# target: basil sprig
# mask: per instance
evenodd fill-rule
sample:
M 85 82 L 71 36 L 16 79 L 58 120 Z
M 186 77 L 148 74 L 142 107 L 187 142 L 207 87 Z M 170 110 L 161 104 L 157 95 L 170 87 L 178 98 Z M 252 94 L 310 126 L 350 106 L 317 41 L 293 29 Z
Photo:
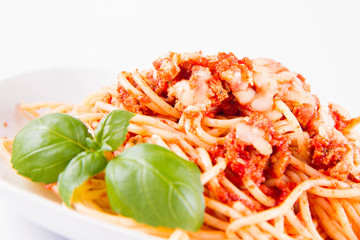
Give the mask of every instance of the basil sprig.
M 31 121 L 16 136 L 14 140 L 11 162 L 18 173 L 37 182 L 50 183 L 57 182 L 60 195 L 66 205 L 71 206 L 72 193 L 87 180 L 105 169 L 105 177 L 107 192 L 112 210 L 141 222 L 154 226 L 162 226 L 172 228 L 181 228 L 192 231 L 199 230 L 203 222 L 205 206 L 203 196 L 203 189 L 200 179 L 200 171 L 194 163 L 184 160 L 169 150 L 153 144 L 139 144 L 121 153 L 109 162 L 105 156 L 104 151 L 115 151 L 125 140 L 129 123 L 134 114 L 126 111 L 117 110 L 110 113 L 99 122 L 94 137 L 89 133 L 87 127 L 78 119 L 66 114 L 57 113 L 49 114 Z

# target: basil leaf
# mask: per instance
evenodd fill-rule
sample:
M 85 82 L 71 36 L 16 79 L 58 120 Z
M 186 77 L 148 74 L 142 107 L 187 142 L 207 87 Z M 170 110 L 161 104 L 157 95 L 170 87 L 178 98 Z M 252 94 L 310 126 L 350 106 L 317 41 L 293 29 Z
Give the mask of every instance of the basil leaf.
M 109 163 L 106 168 L 105 178 L 109 200 L 112 209 L 118 213 L 135 219 L 136 221 L 145 223 L 156 227 L 161 226 L 172 228 L 180 228 L 191 231 L 195 231 L 199 230 L 203 222 L 205 206 L 203 196 L 203 187 L 200 181 L 200 172 L 197 166 L 193 163 L 185 160 L 168 150 L 159 146 L 150 144 L 138 144 L 121 153 L 111 161 Z
M 86 151 L 79 154 L 74 158 L 70 162 L 65 169 L 59 176 L 58 183 L 58 187 L 60 195 L 66 205 L 70 206 L 70 203 L 73 192 L 76 188 L 83 184 L 84 181 L 105 169 L 107 163 L 108 163 L 106 158 L 103 153 L 90 151 Z
M 86 142 L 88 147 L 96 151 L 98 151 L 100 147 L 98 143 L 93 140 L 92 137 L 88 137 L 87 139 L 86 137 Z
M 36 182 L 52 183 L 57 181 L 59 175 L 65 168 L 70 160 L 81 152 L 87 150 L 85 139 L 90 136 L 87 127 L 79 120 L 66 114 L 57 113 L 53 113 L 33 120 L 26 125 L 23 129 L 19 131 L 14 140 L 12 154 L 11 162 L 14 168 L 22 175 L 31 179 Z
M 128 131 L 127 129 L 130 120 L 135 114 L 130 112 L 119 110 L 115 110 L 110 113 L 101 119 L 95 131 L 95 139 L 96 143 L 100 146 L 99 150 L 106 151 L 113 151 L 117 149 L 122 143 L 125 139 L 126 135 Z

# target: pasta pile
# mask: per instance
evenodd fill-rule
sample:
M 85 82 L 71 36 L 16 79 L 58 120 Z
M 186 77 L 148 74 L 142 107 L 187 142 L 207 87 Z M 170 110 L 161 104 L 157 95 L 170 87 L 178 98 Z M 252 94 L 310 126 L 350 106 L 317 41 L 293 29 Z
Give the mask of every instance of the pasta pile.
M 40 117 L 39 110 L 46 108 L 53 112 L 69 113 L 85 123 L 93 134 L 101 118 L 113 110 L 121 109 L 137 113 L 130 121 L 129 132 L 124 143 L 115 151 L 109 154 L 115 156 L 138 143 L 153 143 L 168 149 L 185 159 L 196 163 L 201 171 L 201 181 L 204 187 L 204 196 L 206 207 L 203 227 L 197 232 L 189 232 L 179 229 L 155 228 L 113 213 L 109 207 L 103 172 L 85 182 L 77 191 L 74 207 L 80 212 L 153 235 L 171 239 L 352 239 L 360 239 L 360 138 L 354 130 L 360 119 L 351 117 L 344 109 L 334 104 L 322 107 L 318 98 L 310 93 L 310 88 L 301 75 L 291 71 L 277 61 L 261 58 L 252 60 L 247 58 L 238 59 L 233 53 L 222 53 L 212 56 L 205 56 L 200 52 L 182 54 L 170 52 L 154 61 L 154 68 L 146 71 L 122 72 L 118 74 L 118 82 L 105 87 L 87 96 L 80 105 L 46 102 L 21 105 L 21 109 L 33 117 Z M 12 140 L 2 139 L 1 154 L 10 159 Z M 45 186 L 57 192 L 56 183 Z

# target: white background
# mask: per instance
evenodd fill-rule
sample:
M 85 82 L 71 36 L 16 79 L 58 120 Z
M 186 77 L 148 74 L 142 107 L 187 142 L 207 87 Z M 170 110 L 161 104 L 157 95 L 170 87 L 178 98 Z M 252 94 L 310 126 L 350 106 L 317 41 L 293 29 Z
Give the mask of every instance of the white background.
M 109 71 L 115 74 L 123 70 L 131 71 L 137 68 L 149 68 L 156 57 L 169 51 L 196 51 L 201 50 L 206 54 L 215 54 L 219 51 L 232 52 L 239 57 L 267 57 L 277 59 L 292 70 L 301 73 L 321 100 L 335 102 L 347 108 L 353 116 L 360 115 L 360 96 L 359 92 L 360 84 L 360 1 L 226 1 L 154 1 L 88 0 L 84 1 L 68 0 L 57 1 L 49 0 L 0 0 L 0 79 L 32 70 L 53 67 L 88 67 Z M 0 239 L 15 239 L 61 239 L 15 214 L 4 205 L 0 205 Z

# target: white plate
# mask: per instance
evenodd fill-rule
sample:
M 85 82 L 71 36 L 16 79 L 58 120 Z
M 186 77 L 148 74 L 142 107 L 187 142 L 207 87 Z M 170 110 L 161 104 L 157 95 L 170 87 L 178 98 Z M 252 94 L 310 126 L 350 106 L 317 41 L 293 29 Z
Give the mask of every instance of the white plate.
M 131 240 L 152 239 L 158 239 L 133 230 L 128 229 L 93 218 L 81 214 L 62 205 L 58 198 L 41 186 L 30 181 L 16 174 L 14 170 L 10 168 L 8 163 L 0 159 L 0 191 L 1 201 L 5 203 L 12 210 L 45 228 L 67 238 L 74 239 L 104 239 L 108 240 L 113 239 L 127 239 Z M 0 82 L 0 137 L 13 137 L 16 133 L 26 123 L 26 119 L 16 108 L 19 103 L 24 102 L 28 103 L 42 101 L 58 101 L 72 103 L 80 103 L 83 98 L 89 93 L 94 91 L 100 87 L 117 81 L 115 75 L 95 70 L 81 69 L 47 69 L 20 75 L 1 81 Z M 6 121 L 7 127 L 3 126 Z

